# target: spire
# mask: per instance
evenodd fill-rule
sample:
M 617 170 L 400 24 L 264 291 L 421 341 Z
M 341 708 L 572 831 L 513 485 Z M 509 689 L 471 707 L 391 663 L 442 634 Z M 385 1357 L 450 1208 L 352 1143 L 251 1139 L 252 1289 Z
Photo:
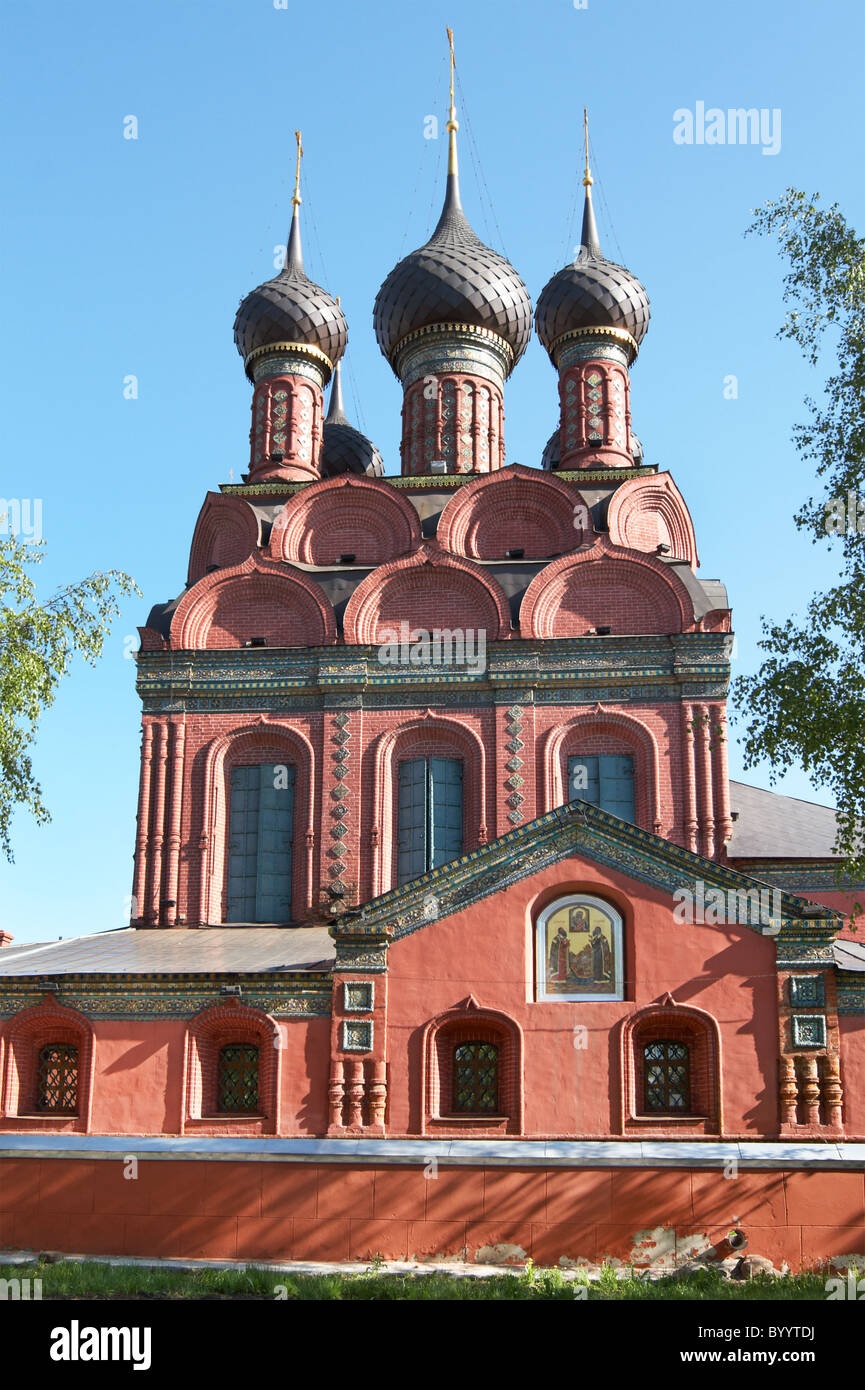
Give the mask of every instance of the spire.
M 337 361 L 333 371 L 329 407 L 324 422 L 326 424 L 349 424 L 345 413 L 341 381 L 341 362 Z M 337 296 L 336 303 L 340 306 L 340 296 Z
M 446 128 L 448 132 L 448 168 L 446 194 L 443 208 L 436 232 L 452 213 L 462 213 L 459 185 L 457 142 L 456 136 L 459 126 L 457 121 L 454 100 L 454 70 L 455 64 L 452 29 L 448 26 L 447 31 L 450 59 L 450 95 L 449 114 Z
M 585 163 L 585 174 L 582 182 L 585 188 L 585 201 L 581 237 L 581 248 L 586 250 L 589 255 L 597 256 L 601 255 L 597 226 L 592 201 L 591 189 L 593 182 L 589 166 L 589 145 L 587 109 L 584 107 Z
M 295 131 L 297 147 L 295 184 L 292 199 L 293 210 L 289 237 L 284 265 L 284 271 L 294 270 L 304 272 L 299 217 L 299 211 L 301 200 L 299 191 L 301 158 L 303 154 L 300 130 Z

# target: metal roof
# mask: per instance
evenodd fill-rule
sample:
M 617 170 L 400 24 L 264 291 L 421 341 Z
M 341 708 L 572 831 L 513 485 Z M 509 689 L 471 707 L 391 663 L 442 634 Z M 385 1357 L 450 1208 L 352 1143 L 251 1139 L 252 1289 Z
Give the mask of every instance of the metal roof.
M 730 858 L 783 858 L 796 859 L 837 858 L 833 851 L 836 827 L 836 814 L 833 808 L 790 797 L 735 781 L 730 781 L 731 810 L 738 813 L 727 849 Z
M 842 938 L 835 941 L 834 952 L 835 963 L 838 968 L 855 972 L 865 972 L 865 943 Z
M 206 928 L 153 929 L 129 928 L 63 940 L 47 944 L 27 943 L 0 949 L 0 977 L 78 974 L 206 974 L 330 970 L 335 956 L 335 945 L 326 927 L 286 928 L 267 926 L 234 927 L 217 926 Z

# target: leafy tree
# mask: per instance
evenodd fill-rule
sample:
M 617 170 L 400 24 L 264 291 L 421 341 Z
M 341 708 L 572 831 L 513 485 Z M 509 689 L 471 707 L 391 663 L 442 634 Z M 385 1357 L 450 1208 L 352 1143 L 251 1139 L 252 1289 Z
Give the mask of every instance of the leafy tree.
M 836 205 L 820 208 L 818 198 L 790 188 L 777 202 L 768 202 L 758 209 L 748 232 L 776 238 L 789 267 L 784 279 L 784 300 L 789 310 L 777 337 L 794 340 L 811 366 L 817 368 L 826 354 L 835 354 L 820 402 L 806 396 L 807 420 L 794 428 L 793 441 L 823 485 L 823 494 L 807 500 L 795 517 L 796 525 L 820 545 L 832 544 L 839 558 L 838 583 L 810 598 L 803 620 L 788 618 L 780 624 L 763 621 L 763 664 L 755 675 L 734 682 L 734 703 L 748 718 L 744 742 L 747 767 L 767 758 L 773 765 L 772 780 L 797 762 L 832 790 L 838 809 L 839 880 L 845 875 L 860 883 L 865 881 L 865 499 L 865 242 L 850 228 Z
M 0 537 L 0 847 L 10 863 L 13 859 L 10 830 L 12 814 L 17 806 L 25 806 L 40 824 L 51 819 L 34 776 L 28 750 L 34 741 L 41 714 L 53 704 L 60 679 L 66 674 L 76 651 L 92 665 L 100 657 L 112 620 L 120 611 L 115 594 L 140 593 L 130 576 L 120 571 L 96 572 L 76 584 L 60 589 L 44 603 L 39 603 L 30 569 L 43 559 L 42 543 L 26 544 L 13 535 Z

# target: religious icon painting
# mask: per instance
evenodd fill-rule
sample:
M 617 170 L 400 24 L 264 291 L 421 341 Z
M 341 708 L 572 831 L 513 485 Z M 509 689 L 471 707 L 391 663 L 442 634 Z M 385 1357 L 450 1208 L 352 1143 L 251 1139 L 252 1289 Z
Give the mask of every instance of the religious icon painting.
M 539 917 L 536 928 L 537 1000 L 587 1001 L 621 1000 L 623 996 L 623 964 L 622 919 L 617 911 L 601 899 L 582 895 L 559 898 L 549 905 Z

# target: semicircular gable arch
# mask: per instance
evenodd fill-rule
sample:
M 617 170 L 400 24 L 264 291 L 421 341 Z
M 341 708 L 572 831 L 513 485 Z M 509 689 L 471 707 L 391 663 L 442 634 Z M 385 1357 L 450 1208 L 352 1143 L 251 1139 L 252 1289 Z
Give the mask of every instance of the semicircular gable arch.
M 255 554 L 239 565 L 206 575 L 180 600 L 172 620 L 169 645 L 176 650 L 230 649 L 241 647 L 255 638 L 263 638 L 268 647 L 311 647 L 333 644 L 336 640 L 336 623 L 332 605 L 318 584 L 303 572 L 262 558 Z
M 648 553 L 655 553 L 659 545 L 669 545 L 672 558 L 686 560 L 693 570 L 699 563 L 693 522 L 683 497 L 669 473 L 664 472 L 656 475 L 629 479 L 616 489 L 609 503 L 607 521 L 610 539 L 616 545 Z
M 419 515 L 409 501 L 384 481 L 351 474 L 345 474 L 310 485 L 288 501 L 273 524 L 268 551 L 270 559 L 319 565 L 338 564 L 342 554 L 353 554 L 357 564 L 380 564 L 412 552 L 422 541 Z
M 433 543 L 425 543 L 412 555 L 378 567 L 359 584 L 346 606 L 343 625 L 346 644 L 371 645 L 394 641 L 402 631 L 442 631 L 484 632 L 486 641 L 502 640 L 511 637 L 510 612 L 505 594 L 495 579 L 474 562 L 447 554 Z
M 512 466 L 477 479 L 461 488 L 447 504 L 440 519 L 436 537 L 442 548 L 453 554 L 475 559 L 504 559 L 511 548 L 523 549 L 527 559 L 542 558 L 573 550 L 593 537 L 590 511 L 577 489 L 564 480 L 520 465 Z
M 613 546 L 606 537 L 599 537 L 593 546 L 553 561 L 536 575 L 527 588 L 520 610 L 521 636 L 539 639 L 578 637 L 595 632 L 598 627 L 610 627 L 612 635 L 674 634 L 694 628 L 693 603 L 683 583 L 666 565 L 655 557 Z
M 187 583 L 192 586 L 211 569 L 235 566 L 252 554 L 260 542 L 260 519 L 245 500 L 237 496 L 208 492 L 196 522 L 190 552 Z

